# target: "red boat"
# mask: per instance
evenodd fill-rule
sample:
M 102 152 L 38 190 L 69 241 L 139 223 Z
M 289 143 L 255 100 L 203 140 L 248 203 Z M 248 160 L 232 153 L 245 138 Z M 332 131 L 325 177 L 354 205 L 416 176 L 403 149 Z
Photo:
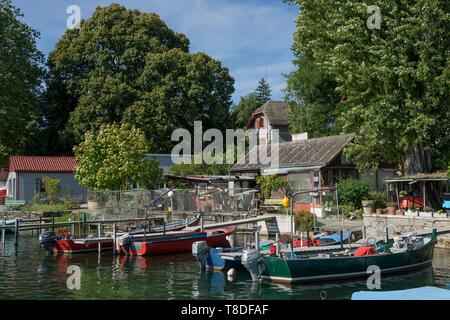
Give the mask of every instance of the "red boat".
M 101 250 L 112 250 L 113 246 L 113 242 L 111 238 L 87 238 L 83 239 L 62 239 L 56 240 L 55 244 L 52 249 L 56 252 L 71 253 L 78 253 L 98 251 L 98 245 L 100 242 Z
M 130 240 L 120 245 L 120 252 L 124 254 L 141 255 L 141 256 L 185 252 L 190 252 L 192 249 L 192 244 L 197 241 L 206 241 L 210 247 L 229 247 L 227 236 L 235 232 L 235 228 L 220 228 L 195 232 L 175 232 L 164 235 L 153 235 L 147 236 L 145 241 L 137 240 Z

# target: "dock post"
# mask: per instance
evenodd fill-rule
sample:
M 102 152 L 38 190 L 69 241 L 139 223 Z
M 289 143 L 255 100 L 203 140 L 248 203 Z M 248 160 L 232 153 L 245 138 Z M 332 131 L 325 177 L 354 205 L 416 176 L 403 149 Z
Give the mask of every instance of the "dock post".
M 276 255 L 279 255 L 279 242 L 278 244 L 279 237 L 279 233 L 276 233 L 276 239 L 275 237 L 276 243 Z
M 113 235 L 113 256 L 115 255 L 116 247 L 116 235 L 117 223 L 113 223 L 113 231 L 112 229 Z
M 255 233 L 255 241 L 256 249 L 259 253 L 260 250 L 259 239 L 259 233 L 258 229 Z
M 384 239 L 385 242 L 388 242 L 389 238 L 389 230 L 388 226 L 385 226 Z
M 15 246 L 19 245 L 18 244 L 19 230 L 19 219 L 16 218 L 15 221 Z
M 341 228 L 340 233 L 340 246 L 342 250 L 344 248 L 343 237 L 343 232 Z
M 98 225 L 98 238 L 102 237 L 101 236 L 101 226 L 102 226 L 100 222 Z M 100 254 L 101 250 L 101 243 L 99 238 L 98 247 L 98 251 Z
M 203 225 L 204 227 L 203 222 L 203 214 L 202 214 L 200 219 L 201 227 L 201 232 L 203 232 Z
M 75 233 L 75 225 L 73 222 L 71 225 L 71 233 L 73 237 Z
M 54 229 L 55 219 L 56 218 L 52 217 L 52 232 L 54 232 Z
M 2 227 L 3 225 L 2 232 L 2 236 L 1 236 L 3 251 L 4 253 L 5 247 L 5 238 L 6 228 L 5 230 L 6 223 L 6 219 L 4 219 L 3 222 Z
M 306 234 L 307 232 L 306 238 L 307 236 L 307 247 L 310 247 L 310 242 L 309 244 L 310 238 L 310 233 L 308 229 L 307 231 Z
M 40 216 L 39 219 L 39 225 L 38 234 L 39 236 L 42 232 L 41 226 L 42 222 L 42 216 Z
M 362 227 L 362 238 L 365 239 L 366 239 L 367 236 L 366 231 L 366 227 L 364 224 Z

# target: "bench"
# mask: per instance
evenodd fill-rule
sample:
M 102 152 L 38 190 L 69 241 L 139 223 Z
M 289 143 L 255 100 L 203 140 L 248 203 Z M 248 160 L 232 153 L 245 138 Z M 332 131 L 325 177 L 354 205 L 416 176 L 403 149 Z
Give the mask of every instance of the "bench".
M 8 207 L 17 207 L 24 206 L 26 202 L 25 200 L 13 200 L 7 199 L 5 202 L 5 206 Z

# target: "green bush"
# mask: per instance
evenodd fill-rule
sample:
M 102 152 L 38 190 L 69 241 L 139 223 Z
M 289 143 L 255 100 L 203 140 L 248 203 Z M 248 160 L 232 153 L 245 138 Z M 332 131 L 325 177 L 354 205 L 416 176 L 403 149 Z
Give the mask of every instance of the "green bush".
M 51 178 L 47 176 L 42 177 L 42 182 L 44 186 L 45 192 L 46 193 L 49 204 L 54 204 L 56 201 L 59 193 L 61 189 L 61 179 L 55 178 Z
M 261 191 L 260 191 L 262 199 L 267 199 L 271 197 L 272 193 L 277 191 L 282 190 L 284 195 L 288 195 L 290 188 L 290 183 L 285 176 L 272 175 L 268 175 L 266 176 L 260 176 L 256 177 L 256 183 L 261 186 Z
M 361 203 L 363 199 L 368 199 L 370 191 L 369 186 L 367 182 L 354 179 L 345 179 L 338 182 L 338 190 L 339 204 L 349 205 L 353 205 L 354 208 L 359 209 L 363 206 Z
M 371 192 L 370 195 L 370 200 L 371 198 L 374 202 L 374 208 L 386 208 L 387 203 L 387 199 L 384 193 L 385 192 Z
M 303 231 L 314 231 L 314 214 L 308 211 L 300 211 L 296 213 L 295 212 L 294 220 L 296 228 L 296 230 Z
M 349 204 L 339 205 L 339 211 L 344 217 L 348 217 L 350 214 L 355 212 L 355 207 L 353 205 Z

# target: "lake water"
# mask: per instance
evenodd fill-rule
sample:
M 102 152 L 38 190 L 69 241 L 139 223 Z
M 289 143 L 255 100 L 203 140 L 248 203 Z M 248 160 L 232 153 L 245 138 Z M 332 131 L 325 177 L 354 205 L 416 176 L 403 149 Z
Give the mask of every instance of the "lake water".
M 233 282 L 228 281 L 226 273 L 215 271 L 200 271 L 199 266 L 190 253 L 164 256 L 140 257 L 113 256 L 111 252 L 70 255 L 52 255 L 39 248 L 37 237 L 21 236 L 17 250 L 13 247 L 13 236 L 7 236 L 6 249 L 4 253 L 0 246 L 0 299 L 322 299 L 350 299 L 353 292 L 367 289 L 365 280 L 335 282 L 316 284 L 280 285 L 265 283 L 253 283 L 250 276 L 245 270 L 237 272 L 237 276 Z M 449 289 L 450 277 L 450 250 L 435 248 L 433 266 L 416 272 L 399 275 L 382 277 L 381 290 L 398 290 L 430 285 Z M 67 269 L 71 264 L 81 267 L 81 290 L 68 290 L 66 283 L 68 278 Z

